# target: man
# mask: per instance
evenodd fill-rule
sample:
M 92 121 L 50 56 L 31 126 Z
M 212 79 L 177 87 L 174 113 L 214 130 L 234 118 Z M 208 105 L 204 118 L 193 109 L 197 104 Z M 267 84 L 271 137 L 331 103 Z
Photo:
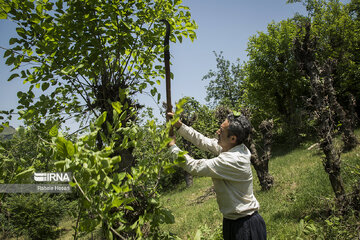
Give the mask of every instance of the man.
M 207 176 L 212 178 L 219 208 L 223 215 L 223 234 L 224 240 L 253 239 L 266 239 L 266 227 L 263 218 L 258 214 L 259 204 L 253 193 L 253 181 L 250 161 L 251 153 L 243 143 L 248 138 L 251 128 L 249 121 L 242 115 L 236 116 L 229 114 L 226 120 L 221 124 L 220 129 L 216 132 L 218 136 L 218 140 L 208 138 L 179 121 L 173 125 L 177 128 L 179 134 L 199 148 L 214 153 L 217 157 L 210 159 L 200 159 L 196 160 L 185 154 L 186 161 L 180 166 L 193 175 L 203 176 Z M 172 153 L 176 154 L 181 151 L 176 145 L 174 138 L 169 145 Z M 169 117 L 173 117 L 174 113 L 168 113 Z

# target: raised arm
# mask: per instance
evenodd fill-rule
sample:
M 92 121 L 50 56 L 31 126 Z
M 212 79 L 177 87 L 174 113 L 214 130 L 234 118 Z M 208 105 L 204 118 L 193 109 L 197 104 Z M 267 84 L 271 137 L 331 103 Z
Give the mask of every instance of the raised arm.
M 183 124 L 182 125 L 178 130 L 178 133 L 185 139 L 189 141 L 197 147 L 201 149 L 202 150 L 208 151 L 216 155 L 220 154 L 222 149 L 220 145 L 218 145 L 218 140 L 214 138 L 209 138 L 198 132 L 194 129 L 190 127 Z
M 220 154 L 222 149 L 220 145 L 218 145 L 218 140 L 213 138 L 209 138 L 198 132 L 194 129 L 191 127 L 184 125 L 180 120 L 173 125 L 178 129 L 178 133 L 184 138 L 202 150 L 211 152 L 212 153 L 216 155 Z M 168 117 L 173 117 L 174 113 L 168 113 Z

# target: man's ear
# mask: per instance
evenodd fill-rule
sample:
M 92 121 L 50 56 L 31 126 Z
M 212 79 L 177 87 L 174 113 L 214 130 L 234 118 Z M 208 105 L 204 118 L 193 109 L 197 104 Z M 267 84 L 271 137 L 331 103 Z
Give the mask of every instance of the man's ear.
M 231 143 L 236 143 L 237 139 L 238 138 L 234 135 L 230 137 L 232 138 L 230 139 L 231 141 Z

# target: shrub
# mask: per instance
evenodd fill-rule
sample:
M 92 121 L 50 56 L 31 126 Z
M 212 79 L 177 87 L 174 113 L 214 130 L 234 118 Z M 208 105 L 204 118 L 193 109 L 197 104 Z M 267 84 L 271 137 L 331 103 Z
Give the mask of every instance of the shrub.
M 4 205 L 5 209 L 9 214 L 9 222 L 12 226 L 16 235 L 25 235 L 32 239 L 52 239 L 56 238 L 56 230 L 54 227 L 58 226 L 66 210 L 64 202 L 61 195 L 52 196 L 48 194 L 23 194 L 21 195 L 13 195 L 8 197 Z

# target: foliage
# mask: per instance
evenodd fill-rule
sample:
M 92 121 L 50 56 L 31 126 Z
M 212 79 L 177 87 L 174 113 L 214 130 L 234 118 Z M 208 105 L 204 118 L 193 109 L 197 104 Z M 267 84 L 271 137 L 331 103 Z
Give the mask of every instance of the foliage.
M 358 212 L 353 210 L 345 216 L 338 216 L 335 214 L 331 215 L 322 221 L 320 222 L 316 222 L 308 217 L 300 220 L 298 233 L 296 238 L 300 240 L 303 239 L 339 239 L 357 239 L 359 236 L 358 228 L 359 228 Z
M 139 140 L 144 138 L 144 131 L 140 131 L 138 126 L 133 123 L 128 123 L 125 127 L 121 123 L 121 118 L 125 116 L 126 112 L 130 111 L 134 114 L 133 110 L 115 107 L 113 111 L 113 122 L 109 121 L 105 112 L 91 124 L 91 131 L 74 142 L 67 140 L 54 127 L 50 132 L 53 138 L 54 157 L 58 160 L 55 165 L 59 171 L 73 171 L 74 178 L 71 185 L 79 190 L 81 195 L 80 204 L 84 212 L 78 215 L 80 222 L 78 230 L 82 232 L 91 232 L 101 223 L 108 239 L 112 239 L 115 235 L 123 239 L 132 237 L 141 238 L 156 238 L 160 233 L 158 229 L 160 223 L 167 223 L 175 221 L 169 211 L 163 208 L 159 202 L 158 183 L 160 174 L 170 172 L 171 168 L 177 163 L 163 153 L 170 140 L 167 135 L 171 122 L 167 123 L 167 128 L 159 129 L 153 120 L 145 126 L 147 135 L 152 141 L 152 146 L 148 148 L 146 153 L 137 159 L 137 164 L 126 171 L 118 172 L 121 163 L 124 159 L 117 155 L 112 157 L 112 152 L 120 150 L 115 148 L 116 142 L 122 140 L 118 147 L 122 150 L 141 145 Z M 97 149 L 96 139 L 102 124 L 106 124 L 111 137 L 107 139 L 101 135 L 105 144 L 101 150 Z M 181 110 L 181 102 L 177 109 Z M 119 106 L 115 102 L 113 106 Z
M 306 1 L 307 7 L 309 10 L 309 18 L 312 23 L 312 34 L 316 37 L 319 48 L 316 54 L 316 58 L 323 63 L 329 59 L 336 62 L 337 66 L 334 76 L 334 86 L 337 92 L 337 96 L 344 107 L 348 107 L 349 101 L 349 94 L 356 96 L 356 100 L 359 100 L 360 87 L 359 82 L 359 70 L 360 56 L 358 52 L 360 42 L 359 39 L 359 21 L 353 17 L 356 10 L 352 7 L 356 4 L 356 0 L 346 5 L 345 5 L 336 0 L 327 1 L 321 0 L 314 0 L 310 1 Z
M 245 88 L 247 92 L 247 101 L 249 106 L 253 113 L 254 123 L 260 124 L 263 119 L 274 119 L 278 125 L 282 126 L 288 135 L 291 128 L 293 132 L 298 132 L 302 122 L 304 106 L 302 100 L 302 96 L 309 96 L 309 83 L 301 76 L 292 52 L 293 40 L 297 32 L 295 21 L 290 19 L 275 23 L 270 23 L 267 28 L 267 33 L 259 32 L 258 35 L 252 36 L 249 40 L 247 51 L 249 56 L 249 60 L 245 65 L 247 76 L 244 82 Z
M 172 42 L 181 41 L 183 37 L 189 37 L 192 41 L 196 37 L 195 30 L 197 26 L 191 19 L 191 15 L 188 7 L 181 5 L 181 1 L 162 0 L 124 1 L 115 0 L 104 2 L 95 0 L 81 1 L 60 0 L 56 1 L 28 1 L 6 0 L 1 5 L 1 18 L 6 18 L 16 23 L 18 37 L 10 39 L 10 43 L 13 47 L 5 51 L 6 64 L 13 66 L 14 73 L 10 76 L 9 81 L 18 78 L 30 86 L 28 92 L 18 92 L 20 116 L 28 122 L 39 124 L 44 118 L 50 116 L 60 123 L 64 122 L 67 116 L 86 122 L 86 116 L 99 116 L 102 112 L 107 111 L 111 120 L 112 108 L 108 100 L 112 102 L 119 101 L 123 104 L 136 105 L 130 98 L 135 92 L 141 92 L 148 86 L 152 87 L 151 94 L 160 96 L 157 92 L 154 79 L 165 74 L 163 67 L 155 62 L 161 62 L 163 50 L 161 39 L 165 31 L 160 19 L 167 19 L 170 23 L 173 30 L 170 38 Z M 125 99 L 126 92 L 129 93 Z
M 214 106 L 218 104 L 223 105 L 228 105 L 234 107 L 244 102 L 244 90 L 243 83 L 245 75 L 243 67 L 241 65 L 239 58 L 236 63 L 230 64 L 230 61 L 225 59 L 221 51 L 218 55 L 215 51 L 214 53 L 216 58 L 217 66 L 217 72 L 211 70 L 204 76 L 202 80 L 209 80 L 209 84 L 206 88 L 207 92 L 206 100 L 208 101 L 213 100 L 213 104 Z
M 51 153 L 43 140 L 48 138 L 40 132 L 29 128 L 20 127 L 11 139 L 6 141 L 0 142 L 0 183 L 19 183 L 28 180 L 27 177 L 31 175 L 34 171 L 43 172 L 50 171 L 54 167 L 50 157 Z
M 26 235 L 33 239 L 44 238 L 54 238 L 56 234 L 55 228 L 66 211 L 66 205 L 63 198 L 59 197 L 34 194 L 25 195 L 27 194 L 17 195 L 1 194 L 0 219 L 3 236 L 15 234 L 16 236 Z M 35 172 L 51 172 L 54 168 L 53 161 L 50 149 L 44 141 L 50 139 L 48 136 L 34 129 L 21 127 L 16 130 L 12 138 L 8 140 L 0 142 L 0 183 L 10 184 L 31 183 L 32 175 Z
M 64 205 L 65 202 L 62 196 L 51 196 L 48 194 L 41 194 L 43 195 L 36 194 L 20 195 L 16 194 L 8 197 L 3 207 L 2 211 L 6 213 L 8 222 L 13 228 L 13 230 L 18 237 L 24 235 L 30 237 L 30 239 L 56 239 L 56 226 L 58 226 L 61 219 L 66 212 Z
M 281 131 L 288 135 L 301 134 L 311 134 L 311 122 L 306 116 L 304 100 L 309 97 L 309 81 L 303 77 L 294 56 L 293 49 L 294 38 L 299 35 L 299 26 L 306 21 L 310 22 L 314 28 L 313 35 L 320 47 L 316 53 L 317 59 L 322 62 L 332 59 L 338 63 L 334 78 L 334 85 L 340 102 L 346 109 L 349 104 L 349 94 L 359 96 L 358 74 L 359 70 L 358 47 L 358 21 L 351 17 L 356 8 L 351 8 L 351 5 L 344 6 L 336 0 L 326 1 L 309 0 L 304 2 L 308 11 L 308 16 L 295 15 L 292 19 L 284 20 L 278 23 L 270 23 L 266 33 L 260 32 L 249 39 L 248 48 L 249 60 L 245 65 L 247 75 L 244 80 L 244 86 L 246 90 L 247 104 L 253 111 L 255 119 L 273 118 Z

